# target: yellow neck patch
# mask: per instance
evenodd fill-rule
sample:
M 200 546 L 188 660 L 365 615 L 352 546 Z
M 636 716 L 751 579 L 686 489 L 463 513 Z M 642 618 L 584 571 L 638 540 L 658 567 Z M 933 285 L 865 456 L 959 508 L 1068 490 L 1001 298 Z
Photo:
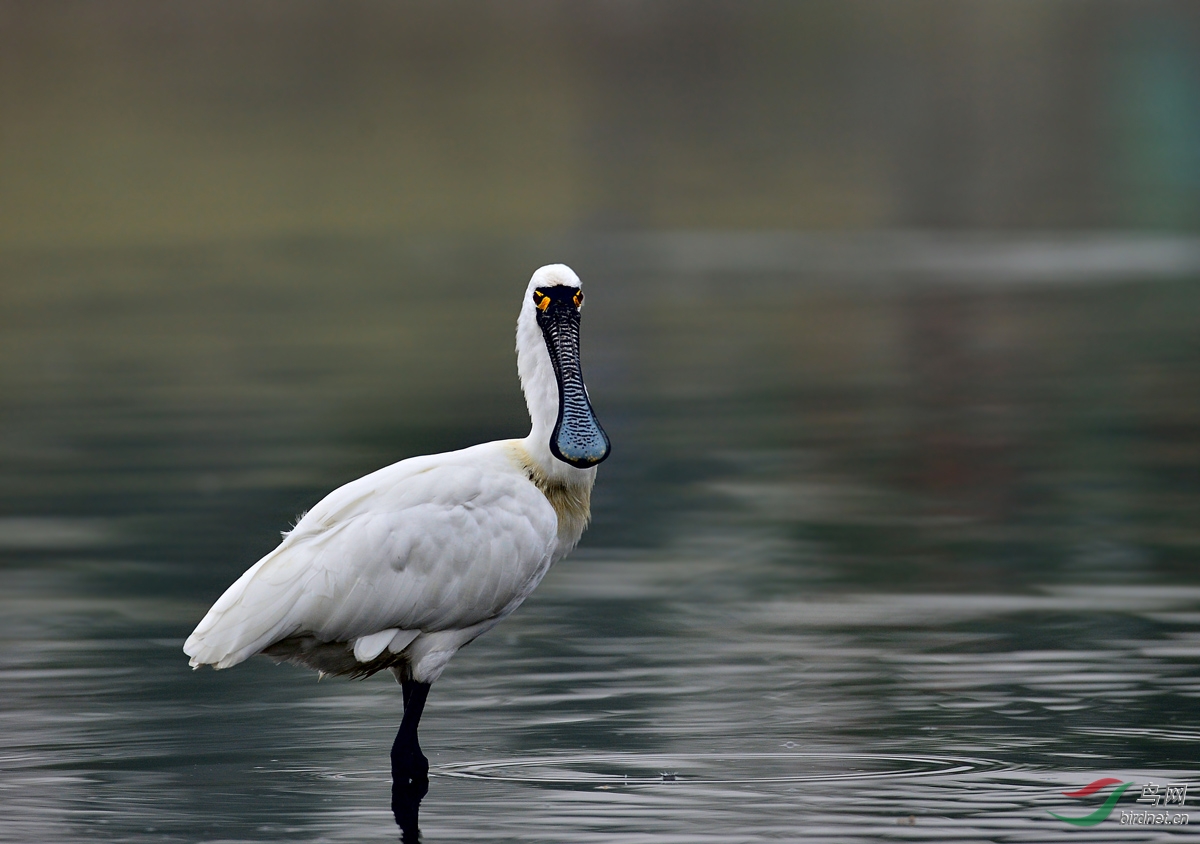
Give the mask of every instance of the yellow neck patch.
M 553 508 L 558 518 L 558 533 L 560 540 L 565 540 L 572 544 L 576 543 L 590 520 L 590 496 L 594 481 L 591 475 L 582 485 L 549 478 L 534 461 L 520 442 L 514 442 L 514 456 L 526 475 L 544 495 Z

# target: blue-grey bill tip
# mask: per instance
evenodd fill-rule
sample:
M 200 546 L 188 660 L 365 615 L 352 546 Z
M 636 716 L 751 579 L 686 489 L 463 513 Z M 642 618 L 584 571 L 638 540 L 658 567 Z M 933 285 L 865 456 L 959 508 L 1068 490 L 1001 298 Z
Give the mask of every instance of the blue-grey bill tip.
M 576 424 L 561 424 L 552 442 L 556 457 L 578 468 L 586 468 L 602 462 L 610 453 L 610 444 L 607 436 L 594 417 L 589 414 L 588 421 Z

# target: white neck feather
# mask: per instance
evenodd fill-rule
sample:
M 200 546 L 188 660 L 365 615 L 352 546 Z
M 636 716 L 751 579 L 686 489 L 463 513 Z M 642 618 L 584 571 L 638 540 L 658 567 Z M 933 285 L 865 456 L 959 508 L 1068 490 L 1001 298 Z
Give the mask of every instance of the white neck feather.
M 565 483 L 592 486 L 597 468 L 578 469 L 554 457 L 550 450 L 550 441 L 557 419 L 559 407 L 558 383 L 542 332 L 537 323 L 532 294 L 538 286 L 566 285 L 580 288 L 581 284 L 575 273 L 565 265 L 557 264 L 543 267 L 535 272 L 526 291 L 517 322 L 516 343 L 518 372 L 532 422 L 531 432 L 523 442 L 526 451 L 549 479 Z

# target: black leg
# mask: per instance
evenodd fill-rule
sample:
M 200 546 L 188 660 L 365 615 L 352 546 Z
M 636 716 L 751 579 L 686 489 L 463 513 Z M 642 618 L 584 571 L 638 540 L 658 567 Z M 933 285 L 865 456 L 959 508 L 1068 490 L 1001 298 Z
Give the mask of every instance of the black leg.
M 418 739 L 418 726 L 431 684 L 405 680 L 402 685 L 405 706 L 403 718 L 391 751 L 392 766 L 394 775 L 398 770 L 410 780 L 426 778 L 428 771 L 428 762 L 420 749 Z
M 392 791 L 392 808 L 397 824 L 401 827 L 402 839 L 407 844 L 418 840 L 418 812 L 420 803 L 428 790 L 428 761 L 420 750 L 417 733 L 419 722 L 431 684 L 406 681 L 401 682 L 404 702 L 404 716 L 391 750 L 391 763 L 393 780 Z

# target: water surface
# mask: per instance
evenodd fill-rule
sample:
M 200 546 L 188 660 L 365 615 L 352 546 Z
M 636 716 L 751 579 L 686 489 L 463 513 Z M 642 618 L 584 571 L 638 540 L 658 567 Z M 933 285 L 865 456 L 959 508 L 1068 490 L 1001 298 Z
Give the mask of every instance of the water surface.
M 1191 828 L 1120 826 L 1146 783 L 1193 783 L 1184 812 L 1196 800 L 1200 637 L 1200 290 L 1195 243 L 1134 238 L 984 239 L 902 234 L 848 238 L 689 235 L 480 242 L 294 240 L 153 250 L 6 254 L 0 300 L 0 797 L 0 841 L 394 841 L 387 753 L 402 711 L 398 687 L 383 677 L 351 684 L 256 660 L 227 672 L 191 672 L 179 647 L 211 601 L 330 488 L 398 458 L 526 432 L 511 346 L 514 318 L 528 273 L 549 259 L 571 261 L 588 285 L 582 353 L 590 394 L 615 447 L 599 476 L 591 532 L 516 615 L 458 655 L 431 695 L 421 733 L 434 773 L 420 818 L 424 841 L 1052 840 L 1149 840 Z M 1108 821 L 1081 831 L 1050 815 L 1086 815 L 1104 800 L 1062 796 L 1102 776 L 1134 783 Z

